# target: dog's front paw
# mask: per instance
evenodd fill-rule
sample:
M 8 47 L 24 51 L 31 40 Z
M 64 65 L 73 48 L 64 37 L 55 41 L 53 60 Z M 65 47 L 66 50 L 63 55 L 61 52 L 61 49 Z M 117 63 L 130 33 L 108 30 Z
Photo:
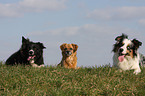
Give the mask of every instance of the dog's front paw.
M 137 70 L 136 70 L 132 73 L 136 75 L 140 73 L 142 71 L 139 69 Z
M 39 67 L 44 67 L 44 64 L 39 66 L 36 64 L 31 64 L 33 68 L 34 67 L 37 68 L 35 67 L 41 68 Z

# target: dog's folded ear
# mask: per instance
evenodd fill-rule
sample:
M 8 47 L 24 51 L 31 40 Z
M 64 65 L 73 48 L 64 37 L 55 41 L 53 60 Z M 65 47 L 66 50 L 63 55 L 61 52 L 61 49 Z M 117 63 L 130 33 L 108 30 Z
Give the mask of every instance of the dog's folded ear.
M 77 51 L 78 47 L 78 45 L 76 44 L 72 44 L 72 45 L 74 49 L 74 51 Z
M 138 50 L 139 46 L 143 45 L 141 44 L 143 43 L 135 39 L 132 40 L 132 41 L 136 50 L 137 48 Z
M 115 38 L 116 41 L 120 42 L 123 38 L 127 38 L 128 40 L 128 36 L 127 35 L 122 33 L 122 35 Z
M 64 50 L 64 45 L 65 47 L 66 43 L 63 43 L 60 47 L 61 50 Z
M 46 49 L 46 48 L 43 44 L 43 43 L 38 42 L 38 43 L 42 49 Z

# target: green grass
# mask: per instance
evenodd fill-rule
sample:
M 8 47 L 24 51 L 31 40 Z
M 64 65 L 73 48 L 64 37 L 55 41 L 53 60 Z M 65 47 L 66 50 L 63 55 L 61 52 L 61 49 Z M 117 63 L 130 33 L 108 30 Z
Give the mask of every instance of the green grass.
M 33 95 L 40 96 L 81 96 L 79 95 L 84 96 L 89 95 L 93 96 L 95 95 L 100 96 L 98 95 L 109 96 L 120 96 L 124 95 L 129 96 L 145 96 L 145 69 L 143 68 L 142 67 L 142 72 L 140 74 L 136 75 L 133 74 L 133 71 L 129 71 L 123 72 L 121 73 L 114 68 L 108 67 L 110 66 L 101 67 L 85 68 L 81 68 L 77 70 L 70 69 L 66 69 L 58 67 L 49 66 L 42 68 L 34 68 L 27 66 L 26 67 L 22 66 L 5 66 L 4 64 L 0 63 L 0 96 L 35 96 Z

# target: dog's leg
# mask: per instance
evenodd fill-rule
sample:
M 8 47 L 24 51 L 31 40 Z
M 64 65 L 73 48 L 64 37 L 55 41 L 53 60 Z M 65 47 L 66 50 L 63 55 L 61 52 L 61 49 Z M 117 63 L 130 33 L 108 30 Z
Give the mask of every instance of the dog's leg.
M 140 70 L 142 69 L 138 68 L 134 70 L 136 71 L 132 72 L 136 75 L 142 71 Z
M 40 67 L 44 67 L 44 63 L 43 65 L 38 66 Z
M 119 72 L 123 72 L 123 70 L 121 69 L 119 69 Z
M 44 64 L 39 66 L 38 65 L 34 63 L 35 64 L 30 64 L 33 66 L 31 67 L 36 67 L 41 68 L 39 67 L 44 67 Z

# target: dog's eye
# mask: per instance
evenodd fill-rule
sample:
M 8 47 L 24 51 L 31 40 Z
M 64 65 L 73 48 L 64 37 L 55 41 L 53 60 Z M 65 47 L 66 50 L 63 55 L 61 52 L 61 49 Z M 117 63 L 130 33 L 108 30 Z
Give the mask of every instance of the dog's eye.
M 70 50 L 73 50 L 71 47 Z
M 63 49 L 66 50 L 67 50 L 67 48 Z
M 128 46 L 127 49 L 130 50 L 130 46 Z
M 121 43 L 121 46 L 125 45 L 123 44 L 125 43 Z

